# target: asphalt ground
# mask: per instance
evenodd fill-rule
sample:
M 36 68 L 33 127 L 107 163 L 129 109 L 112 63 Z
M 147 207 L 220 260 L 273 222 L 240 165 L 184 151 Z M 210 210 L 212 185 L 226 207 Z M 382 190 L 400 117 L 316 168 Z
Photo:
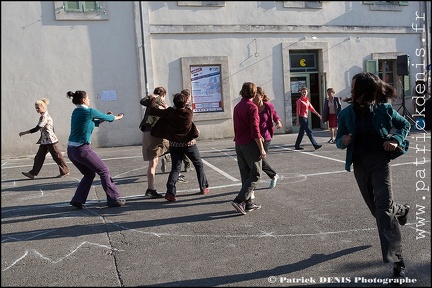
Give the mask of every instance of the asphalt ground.
M 16 159 L 2 159 L 1 178 L 1 270 L 1 287 L 24 286 L 67 286 L 126 287 L 142 286 L 189 287 L 194 286 L 253 287 L 321 286 L 326 287 L 371 287 L 392 286 L 387 283 L 392 274 L 391 266 L 383 264 L 376 224 L 362 199 L 353 174 L 344 170 L 345 151 L 327 143 L 329 131 L 313 131 L 317 141 L 324 146 L 315 152 L 306 135 L 303 141 L 304 151 L 294 151 L 295 134 L 275 135 L 266 159 L 281 177 L 274 189 L 268 189 L 270 180 L 264 173 L 255 192 L 256 202 L 262 205 L 261 209 L 241 216 L 230 204 L 240 190 L 241 182 L 232 139 L 198 141 L 210 187 L 210 194 L 199 196 L 195 170 L 185 173 L 189 183 L 178 183 L 178 202 L 170 203 L 163 199 L 150 199 L 144 195 L 147 185 L 145 176 L 147 165 L 142 159 L 140 146 L 105 148 L 95 149 L 109 167 L 111 174 L 127 204 L 119 208 L 107 208 L 104 192 L 97 175 L 85 209 L 80 210 L 68 205 L 82 176 L 67 158 L 71 171 L 70 176 L 58 179 L 58 167 L 49 156 L 39 176 L 32 181 L 20 173 L 30 171 L 34 154 Z M 430 235 L 431 201 L 430 135 L 414 131 L 409 135 L 410 151 L 392 162 L 394 200 L 411 205 L 408 222 L 402 229 L 404 256 L 407 267 L 405 287 L 431 287 L 431 239 Z M 159 164 L 156 182 L 157 192 L 164 192 L 168 173 L 161 173 Z

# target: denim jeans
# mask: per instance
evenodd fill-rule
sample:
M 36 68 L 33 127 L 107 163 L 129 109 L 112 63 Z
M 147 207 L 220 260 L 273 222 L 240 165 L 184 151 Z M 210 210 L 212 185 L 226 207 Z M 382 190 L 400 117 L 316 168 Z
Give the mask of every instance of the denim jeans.
M 71 161 L 82 174 L 84 175 L 80 182 L 72 199 L 74 201 L 83 204 L 85 204 L 94 179 L 97 172 L 100 177 L 102 186 L 107 196 L 107 202 L 115 202 L 120 196 L 120 194 L 110 175 L 110 172 L 108 168 L 102 160 L 91 148 L 90 144 L 86 144 L 79 147 L 68 146 L 67 150 L 68 156 Z
M 167 193 L 169 193 L 176 196 L 176 183 L 178 179 L 180 173 L 183 160 L 185 155 L 189 158 L 195 168 L 199 186 L 201 192 L 206 188 L 208 188 L 208 183 L 207 178 L 204 171 L 204 165 L 199 152 L 198 148 L 196 144 L 191 146 L 181 147 L 176 147 L 170 146 L 169 151 L 170 151 L 172 167 L 166 185 L 167 189 Z
M 295 147 L 297 148 L 300 147 L 304 134 L 305 131 L 309 139 L 314 146 L 318 145 L 312 134 L 312 130 L 309 127 L 308 122 L 308 118 L 303 117 L 299 117 L 299 122 L 300 126 L 297 139 L 295 143 Z

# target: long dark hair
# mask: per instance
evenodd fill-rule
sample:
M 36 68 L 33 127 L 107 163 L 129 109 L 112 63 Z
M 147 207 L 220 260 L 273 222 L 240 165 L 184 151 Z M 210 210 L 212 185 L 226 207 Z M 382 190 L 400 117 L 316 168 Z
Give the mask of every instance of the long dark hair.
M 389 99 L 394 99 L 397 97 L 396 90 L 393 86 L 387 83 L 382 80 L 376 75 L 372 73 L 366 72 L 362 72 L 357 74 L 352 78 L 351 93 L 351 97 L 344 100 L 349 103 L 353 103 L 361 106 L 365 106 L 376 105 L 382 103 L 387 103 Z

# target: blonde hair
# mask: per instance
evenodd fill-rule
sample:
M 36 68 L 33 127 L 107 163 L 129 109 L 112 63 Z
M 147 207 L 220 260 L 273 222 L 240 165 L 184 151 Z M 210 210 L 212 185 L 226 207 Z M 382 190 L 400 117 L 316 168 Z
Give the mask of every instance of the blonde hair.
M 40 106 L 43 106 L 45 109 L 49 103 L 49 100 L 47 98 L 43 98 L 38 100 L 34 103 Z

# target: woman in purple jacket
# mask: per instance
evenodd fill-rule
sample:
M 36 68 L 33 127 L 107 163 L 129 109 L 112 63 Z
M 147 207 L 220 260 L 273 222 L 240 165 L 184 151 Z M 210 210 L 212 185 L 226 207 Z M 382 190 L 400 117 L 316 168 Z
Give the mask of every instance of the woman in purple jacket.
M 265 93 L 262 87 L 257 87 L 257 95 L 253 98 L 253 102 L 258 106 L 258 112 L 260 120 L 260 133 L 264 140 L 263 145 L 267 154 L 274 132 L 274 123 L 276 123 L 276 128 L 279 129 L 282 127 L 282 124 L 279 116 L 274 108 L 274 105 L 269 101 L 269 97 Z M 274 188 L 277 182 L 280 177 L 272 167 L 268 163 L 264 158 L 262 161 L 262 171 L 268 175 L 271 179 L 269 188 Z

